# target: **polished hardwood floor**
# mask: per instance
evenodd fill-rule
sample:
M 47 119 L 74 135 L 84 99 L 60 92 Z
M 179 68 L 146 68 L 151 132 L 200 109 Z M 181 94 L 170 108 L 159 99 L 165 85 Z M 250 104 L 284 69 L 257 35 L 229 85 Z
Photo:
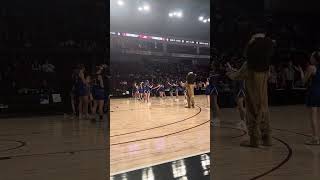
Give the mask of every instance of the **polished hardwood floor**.
M 111 126 L 110 137 L 110 172 L 112 176 L 126 172 L 156 165 L 206 153 L 210 151 L 210 125 L 209 121 L 210 111 L 206 104 L 206 96 L 196 96 L 196 107 L 192 109 L 185 108 L 184 96 L 180 96 L 178 101 L 173 100 L 170 96 L 165 99 L 155 98 L 151 98 L 151 104 L 149 104 L 132 99 L 111 99 L 110 108 L 110 122 Z
M 0 119 L 0 179 L 3 180 L 91 180 L 105 180 L 108 176 L 106 172 L 107 166 L 106 161 L 107 157 L 105 141 L 106 136 L 106 132 L 104 123 L 98 123 L 94 124 L 87 120 L 72 120 L 61 115 L 62 116 L 38 117 L 18 118 Z
M 241 180 L 257 179 L 266 180 L 281 180 L 285 179 L 296 180 L 318 180 L 320 177 L 320 146 L 312 146 L 304 145 L 304 143 L 309 137 L 311 130 L 308 117 L 309 117 L 307 109 L 302 105 L 300 106 L 271 107 L 270 111 L 270 115 L 273 134 L 273 141 L 274 145 L 271 147 L 265 147 L 258 149 L 247 148 L 238 146 L 241 140 L 247 138 L 244 132 L 240 129 L 238 129 L 236 125 L 239 120 L 239 115 L 235 109 L 222 109 L 221 123 L 211 128 L 211 151 L 213 163 L 211 180 L 235 180 L 233 179 Z

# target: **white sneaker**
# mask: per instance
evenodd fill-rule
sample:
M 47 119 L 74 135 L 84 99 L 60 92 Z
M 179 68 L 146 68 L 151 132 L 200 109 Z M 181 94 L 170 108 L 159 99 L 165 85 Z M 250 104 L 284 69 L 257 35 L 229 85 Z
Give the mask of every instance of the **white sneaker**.
M 246 131 L 247 131 L 247 127 L 245 122 L 244 121 L 240 121 L 237 126 L 238 128 L 243 130 Z

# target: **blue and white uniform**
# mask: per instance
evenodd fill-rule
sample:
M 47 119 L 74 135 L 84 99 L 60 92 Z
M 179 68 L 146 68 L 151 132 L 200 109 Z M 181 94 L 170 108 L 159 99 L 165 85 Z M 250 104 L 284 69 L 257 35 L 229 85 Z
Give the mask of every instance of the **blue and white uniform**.
M 312 78 L 309 86 L 307 91 L 306 98 L 306 106 L 309 107 L 320 107 L 320 66 L 319 64 L 316 68 L 316 73 Z

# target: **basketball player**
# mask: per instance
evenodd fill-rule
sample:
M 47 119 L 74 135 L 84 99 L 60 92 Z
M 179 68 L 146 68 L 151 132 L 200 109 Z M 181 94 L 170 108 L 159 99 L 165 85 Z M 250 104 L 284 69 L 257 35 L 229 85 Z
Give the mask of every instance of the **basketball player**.
M 239 71 L 235 72 L 229 71 L 227 74 L 231 79 L 236 80 L 245 80 L 245 87 L 246 93 L 245 102 L 247 111 L 246 115 L 248 132 L 251 140 L 241 142 L 241 146 L 258 148 L 261 144 L 262 139 L 262 146 L 272 146 L 271 137 L 271 132 L 269 122 L 268 97 L 268 75 L 270 59 L 272 55 L 273 51 L 273 43 L 271 39 L 267 37 L 262 30 L 258 30 L 252 37 L 247 46 L 245 54 L 247 61 L 242 66 Z
M 186 108 L 193 108 L 195 107 L 194 92 L 196 76 L 197 75 L 192 72 L 189 72 L 186 77 L 186 82 L 187 98 L 187 102 L 188 104 Z
M 310 116 L 312 132 L 312 136 L 310 140 L 309 140 L 304 144 L 311 145 L 320 145 L 319 130 L 319 125 L 317 117 L 317 112 L 319 112 L 320 102 L 320 51 L 316 51 L 312 53 L 310 60 L 310 64 L 305 73 L 303 71 L 301 67 L 299 65 L 299 70 L 304 84 L 308 84 L 308 89 L 306 97 L 306 105 L 310 110 Z

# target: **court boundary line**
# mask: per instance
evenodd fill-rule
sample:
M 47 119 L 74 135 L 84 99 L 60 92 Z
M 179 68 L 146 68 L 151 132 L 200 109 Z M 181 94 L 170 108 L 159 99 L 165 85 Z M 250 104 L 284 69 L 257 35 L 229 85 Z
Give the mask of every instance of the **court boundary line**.
M 110 136 L 110 138 L 115 137 L 117 137 L 130 134 L 142 132 L 151 130 L 160 128 L 176 124 L 182 122 L 186 121 L 193 118 L 197 116 L 202 112 L 202 108 L 201 107 L 196 105 L 199 109 L 199 111 L 195 114 L 189 117 L 187 117 L 181 120 L 166 124 L 154 127 L 141 130 L 128 132 L 129 133 L 115 134 L 117 135 Z
M 285 129 L 277 128 L 271 128 L 273 129 L 281 132 L 285 132 L 289 133 L 303 136 L 307 137 L 311 137 L 313 136 L 302 133 L 297 132 Z
M 238 130 L 242 132 L 242 134 L 236 136 L 232 136 L 229 138 L 236 139 L 234 138 L 239 138 L 244 136 L 248 134 L 247 133 L 245 130 L 238 128 L 223 126 L 213 126 L 211 127 L 215 127 L 223 129 L 231 129 Z M 210 126 L 210 130 L 211 132 L 211 128 Z M 214 142 L 213 140 L 212 142 Z
M 287 143 L 283 140 L 279 138 L 273 136 L 272 138 L 278 141 L 285 146 L 288 152 L 288 153 L 285 159 L 280 162 L 280 163 L 269 170 L 259 175 L 255 176 L 252 178 L 249 179 L 251 180 L 255 180 L 263 177 L 277 170 L 287 163 L 291 158 L 293 154 L 293 151 L 289 144 Z
M 76 153 L 86 152 L 103 151 L 107 150 L 107 146 L 106 148 L 87 149 L 74 150 L 64 151 L 51 152 L 45 153 L 26 154 L 17 155 L 5 156 L 0 157 L 0 161 L 3 160 L 10 160 L 16 158 L 29 157 L 40 156 L 53 155 L 66 154 L 70 154 L 72 155 Z
M 148 165 L 141 166 L 135 167 L 137 168 L 132 168 L 125 170 L 119 171 L 114 173 L 110 173 L 110 176 L 114 176 L 138 170 L 159 165 L 171 162 L 184 159 L 193 157 L 198 156 L 203 154 L 207 154 L 210 153 L 210 149 L 209 151 L 205 151 L 197 153 L 192 154 L 190 155 L 180 156 L 176 158 L 164 161 L 161 161 L 157 163 L 153 163 Z
M 120 143 L 116 143 L 110 144 L 110 148 L 112 146 L 122 145 L 123 144 L 128 144 L 130 143 L 143 141 L 148 140 L 161 138 L 166 137 L 173 135 L 178 134 L 182 132 L 188 131 L 189 130 L 194 129 L 198 127 L 202 126 L 208 123 L 209 122 L 211 121 L 209 120 L 206 121 L 195 126 L 178 131 L 171 133 L 159 136 L 158 136 L 147 138 L 135 140 L 122 142 Z
M 25 146 L 26 146 L 26 142 L 18 140 L 12 140 L 4 139 L 0 139 L 0 143 L 1 141 L 14 142 L 19 143 L 19 145 L 15 147 L 7 149 L 0 150 L 0 152 L 5 152 L 13 150 L 19 149 Z

